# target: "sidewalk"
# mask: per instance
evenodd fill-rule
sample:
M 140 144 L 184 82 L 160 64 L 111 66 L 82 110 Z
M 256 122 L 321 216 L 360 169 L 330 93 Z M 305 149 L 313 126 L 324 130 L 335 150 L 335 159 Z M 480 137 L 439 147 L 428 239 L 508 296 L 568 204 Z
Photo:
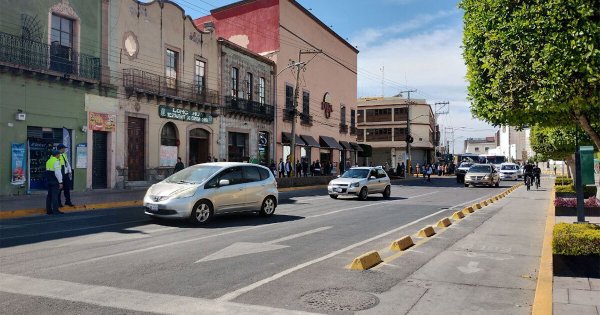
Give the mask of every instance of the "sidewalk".
M 472 214 L 448 227 L 422 246 L 410 249 L 391 266 L 382 268 L 387 272 L 403 272 L 415 261 L 422 260 L 426 262 L 390 290 L 378 295 L 380 302 L 378 306 L 360 313 L 369 314 L 531 314 L 535 295 L 548 209 L 551 201 L 551 191 L 548 180 L 544 191 L 526 191 L 525 187 L 520 187 L 507 197 Z M 551 299 L 551 293 L 546 299 Z

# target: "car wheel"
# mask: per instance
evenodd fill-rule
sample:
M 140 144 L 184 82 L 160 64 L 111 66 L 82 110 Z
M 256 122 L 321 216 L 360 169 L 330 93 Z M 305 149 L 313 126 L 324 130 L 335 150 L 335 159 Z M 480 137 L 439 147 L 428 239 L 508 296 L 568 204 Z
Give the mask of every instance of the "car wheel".
M 275 213 L 276 203 L 274 198 L 270 196 L 264 199 L 260 212 L 260 215 L 267 217 L 271 216 Z
M 466 184 L 465 182 L 464 187 L 469 187 L 469 184 Z
M 367 187 L 363 187 L 359 193 L 358 197 L 360 201 L 361 200 L 367 200 L 368 195 L 368 191 Z
M 331 194 L 330 196 L 329 194 L 330 198 L 335 199 L 339 198 L 338 197 L 338 195 L 336 194 Z
M 213 208 L 211 203 L 205 200 L 201 200 L 203 201 L 198 202 L 191 214 L 190 221 L 195 224 L 199 224 L 200 225 L 208 223 L 213 218 L 214 214 Z
M 391 195 L 391 190 L 390 186 L 386 186 L 386 188 L 385 188 L 383 193 L 382 194 L 384 199 L 389 199 Z

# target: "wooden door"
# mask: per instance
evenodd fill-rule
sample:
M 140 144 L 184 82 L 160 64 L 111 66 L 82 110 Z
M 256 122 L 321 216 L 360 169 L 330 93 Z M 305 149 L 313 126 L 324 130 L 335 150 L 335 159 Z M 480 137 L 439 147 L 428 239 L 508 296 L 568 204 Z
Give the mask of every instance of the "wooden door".
M 141 181 L 145 180 L 145 119 L 142 118 L 128 117 L 128 153 L 127 157 L 128 165 L 128 181 Z
M 107 188 L 107 153 L 108 149 L 107 142 L 107 132 L 97 131 L 93 131 L 93 140 L 92 163 L 92 189 L 98 189 Z

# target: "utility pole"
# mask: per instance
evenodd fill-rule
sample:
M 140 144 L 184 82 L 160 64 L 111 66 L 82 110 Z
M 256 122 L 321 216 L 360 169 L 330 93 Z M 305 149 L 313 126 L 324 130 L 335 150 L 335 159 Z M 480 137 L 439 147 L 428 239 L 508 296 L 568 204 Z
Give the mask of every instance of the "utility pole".
M 291 67 L 296 67 L 297 72 L 294 92 L 293 107 L 292 112 L 291 141 L 290 164 L 291 173 L 290 176 L 295 176 L 296 170 L 295 156 L 296 140 L 296 121 L 298 100 L 299 94 L 299 90 L 300 72 L 304 70 L 306 66 L 312 59 L 307 62 L 301 62 L 301 58 L 303 54 L 317 54 L 322 52 L 322 50 L 299 50 L 299 55 L 298 62 L 291 64 Z
M 407 101 L 407 133 L 406 142 L 407 164 L 407 170 L 408 170 L 407 174 L 410 174 L 411 166 L 411 144 L 409 140 L 411 136 L 411 107 L 412 103 L 410 97 L 410 93 L 418 91 L 415 89 L 412 90 L 400 91 L 400 94 L 405 93 L 407 93 L 408 96 Z
M 434 103 L 434 124 L 435 124 L 434 128 L 435 128 L 434 132 L 435 136 L 434 142 L 434 160 L 437 160 L 437 155 L 438 147 L 440 140 L 441 139 L 438 139 L 437 129 L 438 131 L 437 124 L 437 117 L 440 115 L 444 115 L 449 113 L 449 104 L 448 100 L 443 102 L 438 102 Z

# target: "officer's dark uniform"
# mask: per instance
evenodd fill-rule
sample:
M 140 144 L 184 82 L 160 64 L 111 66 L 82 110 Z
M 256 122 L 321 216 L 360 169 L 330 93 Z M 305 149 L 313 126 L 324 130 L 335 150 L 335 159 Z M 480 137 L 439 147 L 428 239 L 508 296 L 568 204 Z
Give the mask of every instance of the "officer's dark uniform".
M 46 201 L 46 208 L 47 214 L 56 214 L 63 213 L 58 210 L 59 201 L 60 185 L 62 182 L 62 176 L 57 177 L 56 171 L 60 172 L 60 162 L 58 158 L 60 152 L 55 149 L 52 153 L 53 155 L 47 160 L 46 165 L 46 170 L 45 172 L 48 190 Z

